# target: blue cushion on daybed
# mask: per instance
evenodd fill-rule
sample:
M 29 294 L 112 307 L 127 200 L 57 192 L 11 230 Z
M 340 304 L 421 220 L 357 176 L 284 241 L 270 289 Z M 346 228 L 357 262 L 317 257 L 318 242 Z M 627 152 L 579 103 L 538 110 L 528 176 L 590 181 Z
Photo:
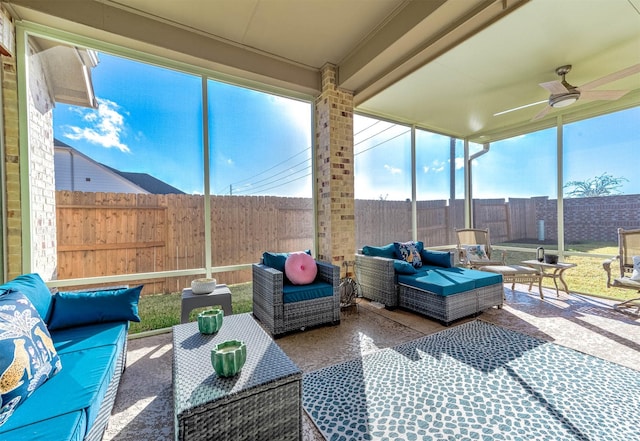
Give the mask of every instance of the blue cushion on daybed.
M 446 251 L 428 250 L 425 249 L 420 252 L 420 254 L 424 265 L 433 265 L 445 268 L 451 268 L 451 256 L 450 252 Z
M 473 280 L 461 278 L 458 274 L 448 274 L 444 271 L 440 271 L 433 269 L 419 272 L 415 275 L 398 275 L 398 283 L 404 284 L 437 294 L 445 296 L 471 290 L 476 286 Z
M 292 303 L 294 302 L 310 300 L 323 297 L 329 297 L 333 295 L 333 286 L 325 282 L 316 282 L 306 285 L 283 285 L 283 303 Z
M 394 271 L 399 274 L 415 274 L 417 273 L 417 269 L 410 263 L 406 261 L 395 259 L 394 260 Z
M 474 281 L 475 288 L 480 288 L 496 284 L 500 284 L 503 282 L 502 275 L 488 272 L 464 268 L 444 268 L 440 271 L 445 271 L 450 274 L 454 274 L 465 279 Z
M 362 249 L 363 254 L 367 256 L 378 257 L 382 257 L 391 259 L 395 259 L 396 257 L 395 251 L 395 247 L 393 243 L 382 246 L 364 246 Z

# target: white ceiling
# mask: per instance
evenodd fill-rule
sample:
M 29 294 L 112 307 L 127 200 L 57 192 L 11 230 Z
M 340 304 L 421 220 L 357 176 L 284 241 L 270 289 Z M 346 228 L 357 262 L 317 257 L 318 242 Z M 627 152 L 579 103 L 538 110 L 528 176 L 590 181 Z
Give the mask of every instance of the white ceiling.
M 537 84 L 557 79 L 553 69 L 564 64 L 574 65 L 567 82 L 578 86 L 640 62 L 640 0 L 213 0 L 47 0 L 17 0 L 6 3 L 16 18 L 40 23 L 89 37 L 186 62 L 297 93 L 317 96 L 320 86 L 318 70 L 327 62 L 338 66 L 338 86 L 351 90 L 358 110 L 475 141 L 498 139 L 506 129 L 529 123 L 545 103 L 494 117 L 497 112 L 546 99 L 549 93 Z M 640 73 L 598 88 L 635 90 L 614 103 L 600 101 L 588 103 L 579 101 L 561 112 L 569 120 L 640 104 Z M 559 110 L 554 110 L 527 129 L 552 126 Z

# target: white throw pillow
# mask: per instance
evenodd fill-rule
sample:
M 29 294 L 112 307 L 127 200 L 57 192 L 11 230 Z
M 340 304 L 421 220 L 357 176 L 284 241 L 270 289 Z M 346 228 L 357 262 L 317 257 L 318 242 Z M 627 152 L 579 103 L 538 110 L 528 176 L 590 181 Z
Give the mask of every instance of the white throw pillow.
M 488 261 L 489 259 L 485 249 L 485 245 L 481 244 L 477 244 L 473 245 L 468 245 L 464 246 L 467 262 L 480 261 Z
M 633 261 L 633 272 L 630 278 L 632 280 L 636 281 L 640 281 L 640 256 L 634 256 L 632 257 Z

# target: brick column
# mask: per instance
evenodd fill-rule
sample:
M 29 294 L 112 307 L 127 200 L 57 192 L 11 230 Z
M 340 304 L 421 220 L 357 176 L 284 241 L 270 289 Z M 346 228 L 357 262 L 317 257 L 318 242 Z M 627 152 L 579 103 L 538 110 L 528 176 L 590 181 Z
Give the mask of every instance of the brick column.
M 20 161 L 18 126 L 18 104 L 15 59 L 11 57 L 0 56 L 0 60 L 2 64 L 1 72 L 3 113 L 4 117 L 3 125 L 4 129 L 4 156 L 3 160 L 6 174 L 2 179 L 5 179 L 6 191 L 4 195 L 7 213 L 7 223 L 4 227 L 7 233 L 7 241 L 6 245 L 7 253 L 4 257 L 7 265 L 7 280 L 12 279 L 22 273 L 22 226 L 20 176 Z
M 318 259 L 332 262 L 341 268 L 341 274 L 344 278 L 346 272 L 344 261 L 353 264 L 355 249 L 354 176 L 353 119 L 353 92 L 336 88 L 336 67 L 328 64 L 322 68 L 322 91 L 315 103 L 316 131 L 317 224 L 316 232 L 318 245 Z M 350 266 L 350 274 L 354 267 Z

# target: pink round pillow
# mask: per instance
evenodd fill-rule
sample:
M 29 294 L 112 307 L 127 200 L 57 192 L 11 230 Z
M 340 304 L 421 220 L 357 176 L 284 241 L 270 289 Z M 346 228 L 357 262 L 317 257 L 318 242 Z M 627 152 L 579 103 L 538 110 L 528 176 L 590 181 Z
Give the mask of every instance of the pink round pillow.
M 305 252 L 294 252 L 288 256 L 285 262 L 285 273 L 288 279 L 295 285 L 303 285 L 311 283 L 315 280 L 317 273 L 317 266 L 314 258 Z

